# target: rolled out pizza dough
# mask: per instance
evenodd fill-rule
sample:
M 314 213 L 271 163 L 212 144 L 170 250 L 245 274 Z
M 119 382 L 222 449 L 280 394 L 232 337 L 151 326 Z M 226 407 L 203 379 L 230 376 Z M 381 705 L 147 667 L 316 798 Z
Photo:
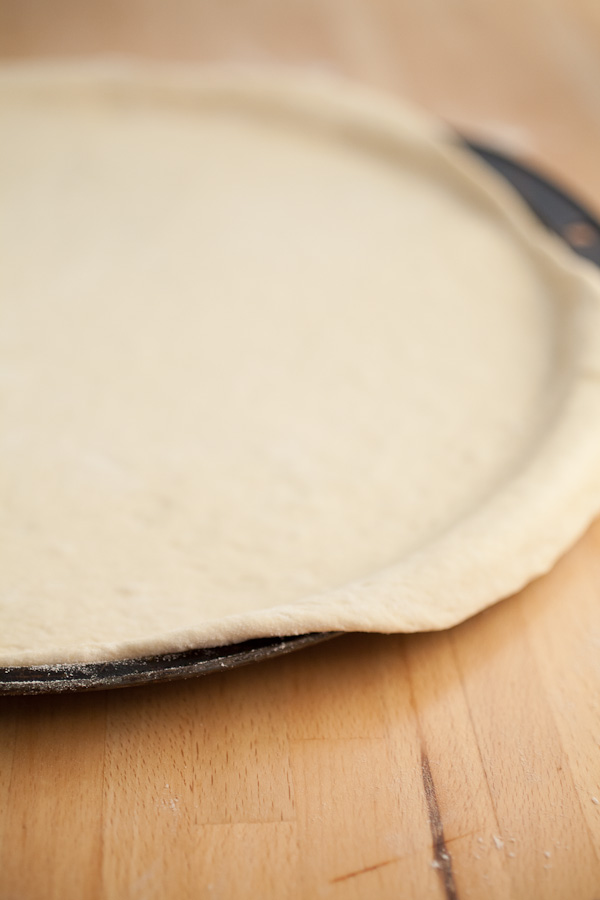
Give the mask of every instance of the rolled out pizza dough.
M 111 659 L 321 630 L 408 631 L 448 627 L 517 589 L 549 568 L 600 508 L 600 279 L 541 228 L 517 198 L 441 125 L 363 89 L 304 73 L 182 69 L 113 65 L 5 66 L 0 76 L 1 317 L 0 328 L 0 663 L 5 665 Z

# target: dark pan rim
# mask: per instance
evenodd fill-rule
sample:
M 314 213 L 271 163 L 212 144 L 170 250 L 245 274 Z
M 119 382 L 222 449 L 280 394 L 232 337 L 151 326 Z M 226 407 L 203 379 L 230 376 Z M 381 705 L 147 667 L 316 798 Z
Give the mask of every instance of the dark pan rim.
M 157 681 L 167 681 L 231 669 L 287 654 L 306 647 L 329 640 L 341 633 L 338 632 L 305 634 L 297 636 L 260 638 L 222 647 L 195 649 L 172 653 L 121 660 L 87 663 L 0 667 L 0 695 L 17 695 L 98 690 L 129 686 L 141 685 Z

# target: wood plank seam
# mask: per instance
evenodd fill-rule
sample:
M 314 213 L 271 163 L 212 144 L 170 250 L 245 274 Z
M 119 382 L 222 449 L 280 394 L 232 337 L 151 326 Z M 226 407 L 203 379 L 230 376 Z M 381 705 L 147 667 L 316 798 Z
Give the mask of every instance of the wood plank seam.
M 446 845 L 443 826 L 434 783 L 432 775 L 424 736 L 417 708 L 409 665 L 406 670 L 409 692 L 409 699 L 413 712 L 421 749 L 421 774 L 430 830 L 432 839 L 433 860 L 431 864 L 438 872 L 445 895 L 446 900 L 459 900 L 452 865 L 452 856 Z

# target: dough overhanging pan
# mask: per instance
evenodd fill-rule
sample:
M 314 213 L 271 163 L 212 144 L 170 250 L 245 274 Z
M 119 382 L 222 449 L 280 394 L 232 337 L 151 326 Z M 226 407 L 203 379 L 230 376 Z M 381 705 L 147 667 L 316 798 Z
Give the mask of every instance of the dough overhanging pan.
M 176 679 L 232 668 L 284 654 L 334 637 L 336 633 L 316 633 L 302 636 L 267 638 L 221 647 L 106 662 L 81 664 L 7 667 L 0 668 L 0 694 L 29 694 L 102 689 Z M 600 265 L 600 227 L 590 214 L 563 191 L 527 167 L 492 149 L 470 142 L 469 148 L 509 181 L 547 228 L 553 231 L 580 256 Z

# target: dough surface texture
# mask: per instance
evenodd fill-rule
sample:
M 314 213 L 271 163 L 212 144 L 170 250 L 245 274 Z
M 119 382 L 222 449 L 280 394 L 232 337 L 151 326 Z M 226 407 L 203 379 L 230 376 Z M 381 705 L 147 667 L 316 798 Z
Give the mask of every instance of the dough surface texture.
M 235 642 L 254 637 L 337 630 L 410 631 L 449 627 L 507 595 L 550 568 L 600 509 L 600 278 L 541 228 L 510 189 L 465 150 L 447 128 L 396 102 L 334 78 L 287 71 L 200 70 L 116 63 L 3 66 L 0 85 L 0 665 L 15 665 L 116 659 Z

